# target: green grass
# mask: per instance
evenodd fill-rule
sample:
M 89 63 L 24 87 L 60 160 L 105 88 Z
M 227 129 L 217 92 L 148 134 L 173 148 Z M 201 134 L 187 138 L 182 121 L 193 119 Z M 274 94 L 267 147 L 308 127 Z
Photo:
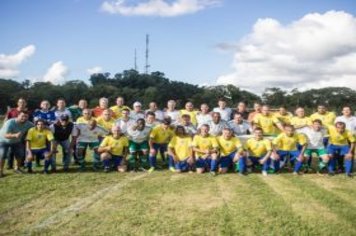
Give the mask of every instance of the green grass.
M 5 178 L 0 179 L 0 235 L 21 234 L 74 235 L 129 235 L 246 235 L 266 234 L 271 235 L 330 235 L 334 234 L 345 235 L 356 235 L 355 221 L 356 217 L 356 180 L 341 176 L 330 177 L 311 174 L 300 176 L 286 174 L 264 177 L 259 174 L 252 174 L 246 177 L 240 177 L 232 173 L 213 177 L 207 174 L 202 175 L 192 174 L 176 174 L 165 171 L 157 171 L 151 174 L 143 173 L 115 173 L 89 172 L 79 173 L 74 170 L 70 173 L 18 175 L 8 171 Z

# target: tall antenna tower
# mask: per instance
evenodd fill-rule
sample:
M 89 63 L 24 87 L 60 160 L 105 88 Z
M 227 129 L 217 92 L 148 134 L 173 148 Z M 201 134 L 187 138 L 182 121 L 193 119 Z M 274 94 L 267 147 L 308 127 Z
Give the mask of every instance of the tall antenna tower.
M 149 66 L 150 68 L 149 61 L 149 34 L 146 34 L 146 45 L 145 60 L 145 73 L 148 74 L 149 72 Z
M 134 54 L 134 70 L 137 71 L 138 71 L 137 62 L 137 51 L 135 47 Z

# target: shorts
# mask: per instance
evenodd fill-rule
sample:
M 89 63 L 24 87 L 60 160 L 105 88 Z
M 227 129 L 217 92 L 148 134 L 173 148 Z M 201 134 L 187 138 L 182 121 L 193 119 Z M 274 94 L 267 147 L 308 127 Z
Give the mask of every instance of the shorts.
M 306 149 L 304 153 L 304 156 L 309 157 L 311 157 L 314 152 L 318 157 L 319 157 L 327 155 L 327 150 L 323 148 L 319 149 Z
M 235 157 L 236 152 L 233 152 L 228 155 L 226 156 L 221 156 L 219 160 L 220 169 L 221 168 L 228 168 L 232 165 L 234 157 Z
M 211 158 L 207 157 L 208 158 L 204 158 L 198 157 L 196 161 L 196 168 L 203 168 L 210 169 L 211 167 Z
M 346 155 L 349 151 L 349 145 L 342 145 L 344 146 L 329 144 L 327 148 L 327 153 L 333 155 L 337 154 L 342 156 Z
M 174 164 L 176 170 L 179 170 L 183 172 L 186 171 L 188 171 L 189 165 L 187 160 L 188 158 L 186 160 L 180 161 L 176 163 L 175 162 L 175 166 Z
M 95 149 L 99 147 L 100 143 L 98 142 L 78 142 L 77 145 L 77 149 L 85 149 L 89 146 L 90 149 Z
M 114 164 L 114 166 L 120 166 L 122 162 L 123 158 L 123 156 L 115 155 L 110 155 L 112 156 L 112 160 Z
M 158 154 L 158 152 L 163 153 L 167 152 L 167 150 L 168 144 L 161 144 L 155 143 L 153 144 L 153 148 Z
M 130 153 L 133 153 L 141 151 L 147 151 L 149 148 L 148 143 L 149 142 L 145 141 L 141 143 L 137 143 L 132 141 L 129 141 L 129 149 Z
M 42 148 L 44 149 L 31 149 L 31 151 L 32 155 L 37 157 L 41 160 L 43 160 L 45 158 L 44 154 L 50 151 L 46 148 Z
M 10 149 L 16 158 L 24 159 L 25 155 L 25 145 L 22 143 L 0 143 L 0 160 L 5 160 L 8 158 Z
M 297 150 L 289 151 L 278 150 L 277 153 L 280 157 L 281 160 L 284 161 L 287 159 L 285 158 L 289 156 L 290 160 L 290 161 L 294 161 L 300 154 L 301 153 Z

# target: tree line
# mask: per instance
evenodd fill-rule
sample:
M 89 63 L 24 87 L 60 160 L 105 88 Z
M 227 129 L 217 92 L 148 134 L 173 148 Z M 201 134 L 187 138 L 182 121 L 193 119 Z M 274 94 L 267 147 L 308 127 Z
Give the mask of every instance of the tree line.
M 158 71 L 147 74 L 143 74 L 133 70 L 126 70 L 121 73 L 117 73 L 112 76 L 110 73 L 99 73 L 91 75 L 89 79 L 90 84 L 87 84 L 81 80 L 72 80 L 67 82 L 62 85 L 55 85 L 48 82 L 39 82 L 31 83 L 28 79 L 21 83 L 13 80 L 0 79 L 0 113 L 2 114 L 6 112 L 8 106 L 15 106 L 17 99 L 21 97 L 25 98 L 28 102 L 28 108 L 33 109 L 38 107 L 41 100 L 45 99 L 54 104 L 58 98 L 64 98 L 68 105 L 76 104 L 80 99 L 86 99 L 91 107 L 97 106 L 100 97 L 107 97 L 113 105 L 117 96 L 123 96 L 130 107 L 136 101 L 140 101 L 146 107 L 150 101 L 156 101 L 159 107 L 165 107 L 167 101 L 173 99 L 177 101 L 178 107 L 183 107 L 185 102 L 190 101 L 197 105 L 202 103 L 206 103 L 211 107 L 215 107 L 218 98 L 225 97 L 229 106 L 235 107 L 238 102 L 245 101 L 251 108 L 254 102 L 262 102 L 274 107 L 284 106 L 291 110 L 299 106 L 302 106 L 311 110 L 321 103 L 328 105 L 333 110 L 340 110 L 343 105 L 349 105 L 355 109 L 356 103 L 356 91 L 345 87 L 332 87 L 313 89 L 301 92 L 297 89 L 288 92 L 279 88 L 266 88 L 262 95 L 260 96 L 248 91 L 243 90 L 233 85 L 205 86 L 200 86 L 168 79 L 163 73 Z

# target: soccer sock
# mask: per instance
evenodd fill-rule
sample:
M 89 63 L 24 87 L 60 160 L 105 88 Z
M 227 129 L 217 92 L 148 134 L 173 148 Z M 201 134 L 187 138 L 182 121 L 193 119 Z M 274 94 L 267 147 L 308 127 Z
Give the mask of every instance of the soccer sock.
M 308 167 L 311 167 L 312 161 L 312 157 L 311 155 L 308 159 L 307 163 Z
M 274 164 L 273 162 L 274 166 L 275 171 L 279 171 L 280 167 L 280 160 L 274 160 Z
M 348 159 L 346 159 L 344 160 L 345 166 L 345 172 L 347 175 L 351 174 L 352 166 L 352 160 Z
M 328 169 L 329 173 L 334 172 L 335 166 L 335 159 L 333 158 L 329 160 L 328 165 Z
M 262 169 L 263 171 L 267 171 L 270 165 L 270 160 L 269 159 L 263 164 Z
M 26 163 L 26 167 L 29 169 L 32 169 L 32 161 L 27 161 Z
M 244 173 L 245 171 L 246 162 L 245 157 L 240 157 L 239 162 L 239 171 L 240 173 Z
M 211 161 L 211 171 L 216 171 L 217 167 L 217 160 L 213 159 Z
M 169 156 L 169 168 L 175 167 L 174 166 L 174 160 L 172 156 Z
M 150 167 L 154 167 L 155 169 L 156 165 L 156 156 L 150 155 L 149 156 L 149 161 Z
M 296 160 L 296 162 L 294 168 L 294 172 L 299 172 L 301 168 L 303 163 L 300 161 Z
M 110 159 L 104 159 L 103 162 L 105 168 L 110 168 Z
M 119 167 L 121 162 L 120 163 L 120 158 L 116 157 L 113 158 L 114 168 L 117 169 Z
M 141 167 L 146 168 L 147 168 L 149 164 L 148 163 L 148 157 L 145 155 L 141 155 L 139 156 L 140 160 Z
M 136 168 L 136 156 L 134 154 L 130 154 L 129 157 L 128 161 L 128 165 L 130 170 L 135 170 Z
M 51 162 L 51 160 L 49 160 L 45 159 L 44 164 L 44 171 L 48 171 L 48 167 L 50 166 Z

